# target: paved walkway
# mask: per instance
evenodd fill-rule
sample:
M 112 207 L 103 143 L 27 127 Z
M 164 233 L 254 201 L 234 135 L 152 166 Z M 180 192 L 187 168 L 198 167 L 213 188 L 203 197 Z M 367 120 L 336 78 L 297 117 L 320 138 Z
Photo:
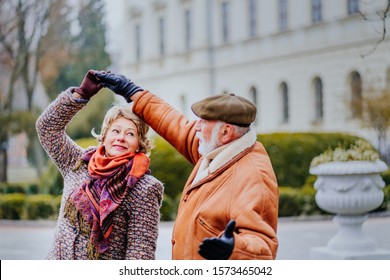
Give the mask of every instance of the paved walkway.
M 331 218 L 318 217 L 314 218 L 303 219 L 293 218 L 281 218 L 279 222 L 278 235 L 280 244 L 277 257 L 278 260 L 303 260 L 310 259 L 310 252 L 311 248 L 325 246 L 328 240 L 334 236 L 338 230 L 338 225 L 333 222 Z M 35 260 L 44 259 L 51 243 L 52 236 L 55 223 L 51 221 L 6 221 L 0 221 L 0 259 L 5 260 Z M 381 249 L 390 250 L 390 213 L 382 213 L 382 214 L 370 217 L 363 225 L 363 231 L 371 238 L 375 240 L 377 247 Z M 169 260 L 171 256 L 170 242 L 173 222 L 161 222 L 156 258 L 160 260 Z

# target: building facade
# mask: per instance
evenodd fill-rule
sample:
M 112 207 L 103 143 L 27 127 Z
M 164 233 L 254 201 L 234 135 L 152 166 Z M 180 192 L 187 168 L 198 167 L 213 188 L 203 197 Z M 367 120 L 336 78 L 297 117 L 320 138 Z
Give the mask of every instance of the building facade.
M 232 92 L 252 100 L 259 107 L 255 127 L 258 133 L 309 131 L 322 132 L 344 132 L 356 134 L 375 141 L 375 135 L 367 129 L 363 129 L 356 110 L 350 105 L 361 97 L 369 86 L 383 88 L 390 79 L 390 40 L 388 36 L 380 42 L 384 26 L 377 13 L 383 13 L 388 1 L 384 0 L 364 1 L 352 0 L 185 0 L 129 0 L 123 2 L 124 21 L 116 35 L 122 38 L 114 69 L 128 76 L 136 83 L 160 96 L 190 118 L 194 118 L 189 105 L 209 95 Z M 388 20 L 385 26 L 390 30 Z

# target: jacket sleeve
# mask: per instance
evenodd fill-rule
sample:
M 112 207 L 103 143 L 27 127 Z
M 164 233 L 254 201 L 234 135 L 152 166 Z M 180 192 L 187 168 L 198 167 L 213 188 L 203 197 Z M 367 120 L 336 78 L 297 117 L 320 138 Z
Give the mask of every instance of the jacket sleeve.
M 168 142 L 191 163 L 194 165 L 198 160 L 200 156 L 198 152 L 198 140 L 195 136 L 196 132 L 194 128 L 195 121 L 189 121 L 184 115 L 180 113 L 167 103 L 150 92 L 145 90 L 142 95 L 138 99 L 134 101 L 133 111 L 151 127 L 155 131 Z
M 82 154 L 84 150 L 73 141 L 65 132 L 66 127 L 76 113 L 84 107 L 88 101 L 81 99 L 74 99 L 69 88 L 69 89 L 61 93 L 42 113 L 36 121 L 36 128 L 38 136 L 42 146 L 58 168 L 63 176 L 69 172 L 74 166 L 77 160 Z
M 248 168 L 246 175 L 242 172 L 237 171 L 236 173 L 242 180 L 233 180 L 242 186 L 232 186 L 233 191 L 231 193 L 229 214 L 236 220 L 235 245 L 231 259 L 266 259 L 270 260 L 275 259 L 278 247 L 277 232 L 278 210 L 279 194 L 276 179 L 270 165 L 268 168 L 265 163 L 262 171 L 254 168 Z

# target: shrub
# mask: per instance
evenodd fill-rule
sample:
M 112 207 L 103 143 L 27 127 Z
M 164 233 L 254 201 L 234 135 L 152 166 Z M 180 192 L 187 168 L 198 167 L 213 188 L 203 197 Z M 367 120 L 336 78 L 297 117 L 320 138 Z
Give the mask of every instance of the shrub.
M 381 212 L 386 211 L 390 209 L 390 185 L 388 185 L 383 188 L 384 195 L 384 199 L 380 206 L 377 208 L 371 211 L 372 212 Z
M 173 198 L 172 198 L 166 194 L 164 194 L 164 196 L 162 206 L 160 210 L 161 214 L 161 220 L 164 221 L 171 221 L 176 219 L 176 217 L 177 211 L 181 196 L 181 193 L 179 193 Z
M 309 167 L 312 159 L 323 152 L 328 149 L 334 149 L 340 145 L 344 146 L 348 146 L 356 141 L 359 137 L 347 134 L 331 133 L 275 133 L 271 134 L 264 134 L 258 135 L 258 141 L 262 142 L 270 157 L 278 180 L 279 185 L 283 186 L 302 187 L 306 179 L 309 175 Z
M 15 193 L 25 193 L 27 192 L 26 187 L 18 183 L 0 183 L 0 193 L 6 194 Z
M 18 220 L 23 218 L 23 215 L 25 207 L 26 195 L 24 194 L 18 193 L 15 193 L 11 194 L 4 194 L 0 195 L 0 219 L 11 219 Z
M 50 195 L 40 194 L 42 195 L 37 195 L 27 196 L 26 205 L 26 218 L 30 220 L 42 219 L 46 219 L 50 217 L 55 213 L 53 197 Z
M 151 152 L 150 156 L 151 160 L 150 168 L 153 176 L 154 176 L 164 183 L 164 191 L 170 198 L 174 198 L 181 193 L 184 187 L 189 175 L 193 169 L 193 165 L 192 165 L 178 152 L 166 141 L 160 137 L 155 137 L 154 142 L 155 148 Z
M 294 216 L 298 216 L 302 214 L 303 212 L 304 201 L 304 197 L 301 195 L 299 190 L 291 187 L 286 187 L 282 186 L 278 188 L 280 193 L 279 202 L 279 217 Z
M 51 160 L 49 160 L 46 167 L 39 180 L 39 193 L 57 195 L 61 194 L 63 189 L 63 178 L 57 168 Z
M 386 185 L 386 186 L 390 185 L 390 167 L 389 169 L 381 174 L 382 177 Z

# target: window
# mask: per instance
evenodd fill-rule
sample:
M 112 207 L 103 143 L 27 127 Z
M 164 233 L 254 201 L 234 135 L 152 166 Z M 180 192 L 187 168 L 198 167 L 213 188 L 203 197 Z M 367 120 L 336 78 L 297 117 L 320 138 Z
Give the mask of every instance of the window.
M 229 40 L 229 25 L 228 27 L 229 21 L 229 3 L 227 2 L 222 2 L 222 7 L 221 5 L 222 11 L 222 39 L 223 43 L 227 43 Z
M 288 87 L 286 83 L 284 82 L 283 82 L 280 87 L 280 90 L 282 102 L 282 123 L 287 123 L 289 120 L 289 100 Z
M 324 105 L 323 102 L 323 84 L 321 79 L 317 77 L 314 80 L 315 107 L 315 120 L 320 121 L 318 120 L 323 120 L 324 113 L 323 110 Z
M 286 30 L 288 26 L 288 4 L 287 0 L 279 0 L 279 30 L 282 31 Z
M 187 9 L 188 10 L 185 10 L 185 47 L 186 51 L 188 51 L 191 49 L 192 39 L 192 34 L 191 17 L 191 10 Z
M 348 14 L 351 15 L 359 13 L 359 0 L 347 0 L 348 10 Z
M 186 111 L 187 107 L 187 101 L 186 96 L 185 94 L 181 94 L 179 99 L 181 112 L 185 113 L 184 112 Z
M 322 20 L 322 0 L 312 0 L 312 22 L 314 23 L 321 22 Z
M 350 76 L 351 97 L 351 101 L 352 115 L 353 118 L 361 117 L 362 113 L 362 82 L 360 74 L 357 72 L 353 72 Z
M 165 20 L 162 16 L 159 20 L 159 52 L 160 56 L 164 56 L 165 52 Z
M 257 87 L 251 87 L 250 90 L 250 96 L 252 100 L 252 101 L 256 106 L 257 108 L 258 106 L 258 94 L 256 88 Z M 257 114 L 255 121 L 255 125 L 258 124 L 258 116 Z M 256 111 L 259 112 L 259 110 Z
M 254 37 L 257 35 L 257 0 L 248 0 L 249 24 L 249 37 L 253 38 Z
M 140 24 L 136 24 L 135 29 L 135 46 L 136 56 L 136 60 L 138 63 L 141 59 L 141 28 Z

